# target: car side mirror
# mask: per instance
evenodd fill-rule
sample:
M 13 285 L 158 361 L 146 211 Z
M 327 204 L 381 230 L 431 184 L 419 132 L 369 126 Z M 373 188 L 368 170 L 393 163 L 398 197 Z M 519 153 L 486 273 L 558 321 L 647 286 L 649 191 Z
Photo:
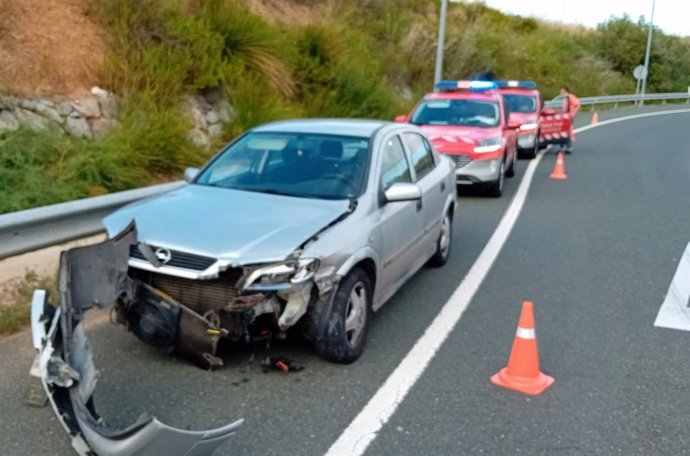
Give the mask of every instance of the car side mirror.
M 422 195 L 420 187 L 418 185 L 411 183 L 395 183 L 385 191 L 385 197 L 387 202 L 399 202 L 421 200 Z
M 395 122 L 400 123 L 406 123 L 407 121 L 407 116 L 405 115 L 399 115 L 395 117 Z
M 185 180 L 187 183 L 191 183 L 196 176 L 197 176 L 199 172 L 199 168 L 191 167 L 185 168 L 184 175 Z

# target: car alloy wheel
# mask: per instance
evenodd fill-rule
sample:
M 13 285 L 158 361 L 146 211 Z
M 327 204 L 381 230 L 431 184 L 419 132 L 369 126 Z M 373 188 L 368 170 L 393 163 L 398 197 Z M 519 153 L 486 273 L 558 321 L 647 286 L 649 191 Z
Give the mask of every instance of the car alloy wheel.
M 343 278 L 333 299 L 332 306 L 322 334 L 316 339 L 316 348 L 320 355 L 328 360 L 340 363 L 350 363 L 356 360 L 362 353 L 366 344 L 367 337 L 372 310 L 372 285 L 369 277 L 363 269 L 355 268 Z

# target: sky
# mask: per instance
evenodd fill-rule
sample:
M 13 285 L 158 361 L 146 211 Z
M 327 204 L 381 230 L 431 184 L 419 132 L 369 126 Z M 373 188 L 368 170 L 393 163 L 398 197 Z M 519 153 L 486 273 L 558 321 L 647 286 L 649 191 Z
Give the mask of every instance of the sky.
M 483 0 L 486 5 L 500 10 L 507 13 L 540 18 L 560 22 L 581 24 L 590 27 L 594 27 L 599 23 L 604 22 L 612 16 L 622 17 L 625 12 L 635 21 L 643 14 L 648 22 L 651 15 L 652 0 Z M 690 36 L 690 0 L 656 0 L 653 23 L 665 33 L 682 36 Z

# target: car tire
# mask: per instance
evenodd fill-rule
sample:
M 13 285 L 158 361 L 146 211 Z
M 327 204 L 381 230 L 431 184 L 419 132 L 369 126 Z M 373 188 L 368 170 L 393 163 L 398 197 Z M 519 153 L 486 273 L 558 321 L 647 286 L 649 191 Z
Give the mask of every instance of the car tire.
M 441 224 L 441 232 L 436 243 L 436 250 L 434 254 L 428 262 L 429 266 L 436 267 L 441 267 L 445 265 L 449 259 L 452 241 L 452 217 L 450 212 L 447 212 L 443 217 Z
M 504 181 L 505 161 L 502 161 L 500 166 L 498 178 L 496 181 L 489 185 L 488 190 L 488 195 L 496 198 L 501 197 L 503 191 Z
M 536 158 L 539 148 L 539 144 L 537 140 L 535 140 L 535 144 L 533 148 L 526 150 L 524 150 L 524 157 L 527 159 L 531 159 L 529 160 Z
M 341 281 L 334 297 L 331 310 L 324 333 L 315 343 L 318 354 L 329 361 L 346 364 L 354 362 L 363 352 L 366 343 L 372 312 L 372 285 L 369 277 L 363 269 L 355 268 Z

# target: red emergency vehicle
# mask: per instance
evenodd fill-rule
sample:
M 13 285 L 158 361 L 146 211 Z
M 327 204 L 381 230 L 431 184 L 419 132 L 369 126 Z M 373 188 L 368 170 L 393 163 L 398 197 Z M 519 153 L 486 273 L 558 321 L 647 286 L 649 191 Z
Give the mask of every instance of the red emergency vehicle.
M 436 91 L 425 96 L 415 107 L 409 115 L 396 117 L 396 121 L 407 122 L 420 126 L 430 139 L 434 147 L 438 152 L 447 156 L 454 162 L 456 170 L 456 180 L 459 185 L 485 185 L 490 195 L 496 197 L 502 196 L 504 184 L 504 177 L 513 177 L 516 164 L 517 152 L 517 130 L 522 123 L 519 119 L 510 119 L 507 107 L 495 81 L 440 81 L 435 87 Z
M 539 136 L 540 147 L 545 147 L 549 145 L 556 145 L 560 147 L 568 147 L 571 139 L 572 121 L 570 102 L 570 98 L 560 95 L 552 100 L 546 102 L 540 116 L 540 138 Z
M 541 96 L 536 84 L 532 81 L 506 80 L 501 80 L 496 82 L 508 108 L 511 118 L 521 122 L 521 125 L 518 132 L 518 154 L 530 159 L 535 158 L 539 148 L 540 117 L 540 113 L 542 102 Z

